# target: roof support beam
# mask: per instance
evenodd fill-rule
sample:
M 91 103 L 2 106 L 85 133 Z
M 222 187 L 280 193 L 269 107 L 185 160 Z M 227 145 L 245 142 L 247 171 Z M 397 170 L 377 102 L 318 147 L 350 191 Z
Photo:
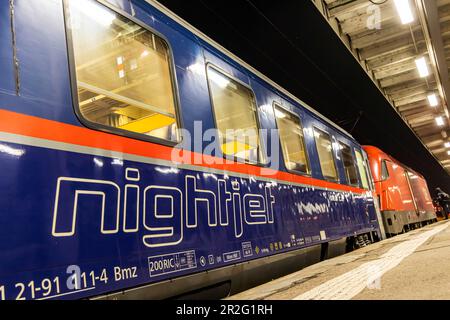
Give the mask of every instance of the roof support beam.
M 360 54 L 363 60 L 369 59 L 373 59 L 397 53 L 409 48 L 414 48 L 414 43 L 412 37 L 400 37 L 396 39 L 391 39 L 387 41 L 382 43 L 378 43 L 372 46 L 361 49 Z M 425 42 L 421 33 L 416 33 L 415 35 L 416 45 L 418 46 Z
M 409 86 L 404 86 L 390 87 L 389 90 L 386 90 L 386 93 L 391 99 L 396 100 L 413 96 L 420 93 L 427 93 L 431 90 L 435 90 L 435 84 L 431 82 L 428 86 L 424 81 L 420 82 L 411 82 Z
M 367 65 L 370 69 L 374 70 L 375 69 L 379 69 L 387 67 L 410 60 L 414 60 L 417 55 L 422 55 L 427 53 L 427 49 L 425 44 L 421 43 L 418 47 L 418 54 L 413 46 L 405 48 L 396 53 L 387 56 L 383 56 L 373 59 L 367 60 Z
M 404 73 L 380 80 L 380 83 L 383 88 L 394 86 L 407 82 L 414 81 L 419 76 L 417 75 L 418 71 L 416 70 L 409 70 L 411 71 L 404 72 Z
M 362 33 L 359 37 L 359 35 L 352 37 L 352 43 L 353 47 L 359 49 L 371 46 L 375 44 L 393 39 L 397 39 L 400 37 L 404 37 L 410 35 L 411 31 L 410 32 L 409 26 L 404 26 L 392 25 L 392 26 L 378 30 L 375 30 L 369 33 Z M 420 25 L 416 25 L 412 27 L 413 32 L 420 31 Z

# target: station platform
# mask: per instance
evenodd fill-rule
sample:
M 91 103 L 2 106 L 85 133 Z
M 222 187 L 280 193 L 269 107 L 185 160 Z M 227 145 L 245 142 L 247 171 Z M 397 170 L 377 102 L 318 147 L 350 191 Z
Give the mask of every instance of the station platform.
M 431 300 L 438 299 L 446 300 L 450 299 L 450 222 L 442 221 L 435 224 L 373 244 L 342 256 L 321 262 L 284 277 L 227 298 L 231 300 L 376 300 L 416 300 L 420 299 Z

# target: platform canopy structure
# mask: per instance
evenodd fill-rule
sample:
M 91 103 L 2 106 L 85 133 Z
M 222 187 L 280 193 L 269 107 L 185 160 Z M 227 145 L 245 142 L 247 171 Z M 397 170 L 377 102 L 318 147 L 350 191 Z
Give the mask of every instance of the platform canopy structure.
M 193 0 L 157 0 L 162 4 L 210 38 L 273 80 L 349 132 L 361 143 L 377 146 L 392 156 L 425 176 L 431 190 L 439 186 L 450 192 L 450 149 L 445 144 L 450 141 L 450 133 L 447 103 L 450 94 L 447 88 L 448 77 L 446 44 L 450 42 L 448 0 L 408 0 L 414 20 L 403 25 L 394 0 L 303 0 L 267 1 L 245 0 L 221 1 Z M 422 69 L 425 64 L 429 75 L 421 78 L 416 62 L 420 58 L 425 58 L 418 62 Z M 438 104 L 432 108 L 427 97 L 434 94 Z M 432 8 L 438 20 L 430 16 Z
M 315 2 L 335 30 L 391 104 L 418 137 L 446 170 L 450 173 L 450 143 L 448 99 L 450 98 L 449 70 L 450 64 L 450 0 L 325 0 Z

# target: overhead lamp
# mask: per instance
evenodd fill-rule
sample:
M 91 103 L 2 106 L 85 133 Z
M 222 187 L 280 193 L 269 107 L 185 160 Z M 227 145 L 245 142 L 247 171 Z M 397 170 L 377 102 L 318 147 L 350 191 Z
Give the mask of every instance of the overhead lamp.
M 431 107 L 436 107 L 438 104 L 438 100 L 436 94 L 434 94 L 434 93 L 427 96 L 428 100 Z
M 425 57 L 422 57 L 417 59 L 416 58 L 415 62 L 420 75 L 420 77 L 424 78 L 429 76 L 429 71 Z
M 444 144 L 446 148 L 450 148 L 450 142 L 447 142 Z
M 447 154 L 450 155 L 450 151 L 448 151 Z
M 440 117 L 436 117 L 436 119 L 435 119 L 438 126 L 444 126 L 444 121 L 442 116 L 438 116 Z
M 395 5 L 398 13 L 401 19 L 402 24 L 408 24 L 414 21 L 414 17 L 412 11 L 409 1 L 410 0 L 394 0 Z

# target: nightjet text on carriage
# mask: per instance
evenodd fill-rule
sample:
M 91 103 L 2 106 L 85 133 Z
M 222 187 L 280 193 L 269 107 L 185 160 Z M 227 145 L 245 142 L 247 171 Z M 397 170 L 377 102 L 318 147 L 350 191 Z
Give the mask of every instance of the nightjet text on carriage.
M 126 184 L 121 186 L 114 181 L 67 177 L 58 177 L 56 184 L 56 192 L 53 215 L 52 236 L 57 237 L 74 237 L 79 224 L 76 220 L 84 218 L 82 210 L 79 210 L 79 204 L 87 198 L 93 199 L 102 206 L 96 217 L 91 217 L 98 221 L 100 233 L 106 236 L 121 233 L 137 233 L 143 229 L 147 232 L 142 238 L 143 245 L 153 248 L 178 245 L 183 242 L 185 230 L 198 228 L 198 220 L 205 217 L 198 217 L 204 213 L 207 217 L 207 223 L 210 228 L 233 227 L 235 238 L 241 238 L 244 233 L 244 225 L 262 225 L 274 223 L 274 210 L 275 198 L 272 194 L 273 183 L 258 182 L 260 193 L 249 193 L 244 191 L 239 178 L 230 178 L 226 180 L 214 175 L 215 184 L 211 189 L 199 188 L 203 174 L 184 175 L 184 184 L 181 188 L 173 186 L 151 185 L 143 185 L 145 181 L 141 181 L 141 175 L 139 169 L 127 168 L 125 176 Z

